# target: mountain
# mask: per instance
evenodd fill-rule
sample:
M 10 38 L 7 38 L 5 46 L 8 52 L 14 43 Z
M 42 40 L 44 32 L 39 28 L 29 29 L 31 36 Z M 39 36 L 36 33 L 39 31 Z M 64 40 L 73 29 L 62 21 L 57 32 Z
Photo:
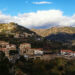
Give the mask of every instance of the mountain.
M 31 30 L 37 33 L 37 34 L 43 37 L 46 37 L 52 34 L 63 33 L 74 34 L 75 32 L 75 27 L 51 27 L 53 28 L 45 29 L 33 29 Z
M 21 38 L 28 37 L 38 36 L 39 37 L 36 33 L 26 28 L 15 23 L 12 22 L 10 23 L 5 24 L 7 23 L 4 24 L 0 24 L 0 38 L 2 35 L 7 36 L 12 36 L 16 38 L 20 38 L 21 36 Z

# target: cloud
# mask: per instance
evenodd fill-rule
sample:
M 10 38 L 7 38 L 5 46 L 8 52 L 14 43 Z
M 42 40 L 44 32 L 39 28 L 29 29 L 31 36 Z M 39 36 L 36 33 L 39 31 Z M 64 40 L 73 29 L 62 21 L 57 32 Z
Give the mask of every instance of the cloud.
M 31 2 L 34 4 L 52 4 L 52 2 L 43 1 L 41 2 Z
M 59 10 L 44 10 L 44 11 L 30 12 L 31 13 L 18 14 L 18 16 L 16 16 L 6 15 L 1 12 L 0 13 L 0 23 L 5 23 L 14 22 L 19 24 L 20 25 L 25 26 L 23 27 L 33 28 L 37 28 L 44 27 L 48 28 L 54 26 L 74 26 L 75 28 L 75 15 L 71 16 L 72 17 L 64 16 L 63 17 L 63 12 Z

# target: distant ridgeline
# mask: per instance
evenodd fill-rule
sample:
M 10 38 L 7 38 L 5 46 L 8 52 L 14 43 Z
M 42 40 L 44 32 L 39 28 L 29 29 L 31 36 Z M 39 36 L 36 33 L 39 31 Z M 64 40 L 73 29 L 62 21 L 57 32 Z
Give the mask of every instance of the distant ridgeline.
M 33 29 L 31 30 L 37 33 L 37 34 L 43 37 L 44 37 L 49 40 L 62 41 L 63 42 L 68 41 L 75 40 L 75 27 L 51 27 L 53 28 L 45 29 Z
M 46 37 L 52 34 L 65 33 L 71 34 L 75 34 L 75 27 L 51 27 L 53 28 L 43 29 L 33 29 L 31 30 L 37 33 L 37 34 L 43 37 Z

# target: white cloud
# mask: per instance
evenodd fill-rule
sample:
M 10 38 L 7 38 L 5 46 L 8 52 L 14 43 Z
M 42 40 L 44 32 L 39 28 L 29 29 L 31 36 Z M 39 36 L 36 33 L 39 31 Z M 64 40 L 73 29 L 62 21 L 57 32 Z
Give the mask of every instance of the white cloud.
M 52 2 L 43 1 L 41 2 L 31 2 L 34 4 L 52 4 Z
M 45 10 L 47 11 L 43 10 L 45 11 L 40 11 L 28 13 L 20 14 L 18 16 L 14 16 L 6 15 L 1 12 L 0 13 L 0 23 L 4 23 L 15 22 L 23 26 L 30 28 L 35 27 L 33 28 L 37 27 L 35 28 L 40 27 L 38 28 L 42 27 L 46 27 L 59 26 L 75 26 L 75 15 L 71 16 L 72 17 L 64 16 L 63 17 L 63 12 L 59 10 Z

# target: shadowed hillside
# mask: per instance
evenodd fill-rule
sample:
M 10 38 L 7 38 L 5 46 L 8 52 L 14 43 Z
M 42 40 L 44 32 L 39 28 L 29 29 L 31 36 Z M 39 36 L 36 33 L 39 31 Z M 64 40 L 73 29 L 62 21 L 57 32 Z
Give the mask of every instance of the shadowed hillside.
M 63 33 L 59 33 L 55 34 L 52 34 L 44 38 L 51 40 L 59 41 L 64 42 L 69 42 L 73 40 L 75 40 L 75 34 Z

